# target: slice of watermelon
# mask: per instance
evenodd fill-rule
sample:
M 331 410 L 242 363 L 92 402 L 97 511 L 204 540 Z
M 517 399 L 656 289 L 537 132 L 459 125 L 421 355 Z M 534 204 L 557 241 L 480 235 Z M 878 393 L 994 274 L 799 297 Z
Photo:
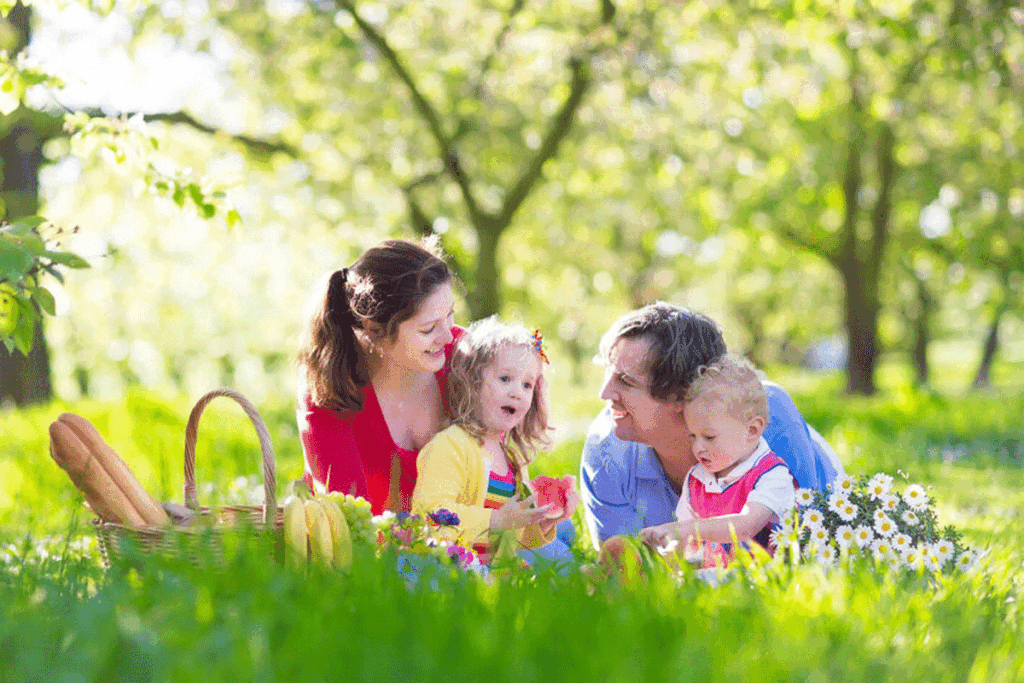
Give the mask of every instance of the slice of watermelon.
M 538 476 L 532 480 L 531 485 L 537 496 L 537 507 L 551 503 L 552 507 L 547 513 L 547 517 L 554 519 L 563 515 L 568 504 L 569 493 L 575 489 L 575 478 L 571 475 L 566 475 L 560 478 L 554 478 L 546 476 Z

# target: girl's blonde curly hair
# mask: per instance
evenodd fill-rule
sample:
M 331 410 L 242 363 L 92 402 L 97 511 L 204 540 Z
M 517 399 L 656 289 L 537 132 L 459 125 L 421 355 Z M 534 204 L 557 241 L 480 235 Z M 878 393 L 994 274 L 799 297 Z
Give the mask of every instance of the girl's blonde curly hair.
M 535 337 L 523 325 L 504 323 L 493 316 L 471 324 L 458 341 L 451 362 L 449 389 L 451 423 L 459 426 L 482 443 L 485 430 L 479 415 L 484 371 L 493 361 L 500 350 L 512 348 L 529 348 L 536 357 L 541 369 L 535 386 L 531 403 L 523 420 L 505 435 L 502 447 L 512 467 L 518 471 L 533 460 L 537 451 L 550 445 L 550 440 L 547 434 L 552 428 L 548 422 L 547 387 Z

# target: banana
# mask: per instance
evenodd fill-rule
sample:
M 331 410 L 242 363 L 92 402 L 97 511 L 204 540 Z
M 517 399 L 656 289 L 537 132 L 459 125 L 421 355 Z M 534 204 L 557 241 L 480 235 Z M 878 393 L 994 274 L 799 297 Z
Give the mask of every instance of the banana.
M 304 502 L 306 523 L 309 534 L 311 556 L 317 560 L 325 566 L 330 566 L 333 562 L 333 539 L 329 520 L 326 512 L 318 500 L 308 500 Z
M 335 501 L 329 497 L 319 499 L 329 521 L 333 539 L 333 564 L 336 569 L 348 570 L 352 563 L 352 541 L 348 523 L 341 509 Z
M 288 564 L 294 567 L 301 566 L 307 561 L 308 553 L 308 537 L 305 508 L 303 501 L 297 497 L 292 497 L 284 504 L 284 513 L 283 528 L 286 545 L 285 551 Z

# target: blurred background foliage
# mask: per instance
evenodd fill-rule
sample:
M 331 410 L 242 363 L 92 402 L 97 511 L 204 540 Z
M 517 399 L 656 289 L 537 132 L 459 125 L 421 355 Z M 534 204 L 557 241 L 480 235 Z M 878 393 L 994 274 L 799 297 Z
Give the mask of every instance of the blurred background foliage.
M 58 316 L 45 321 L 32 356 L 0 355 L 0 393 L 5 402 L 122 398 L 131 388 L 194 397 L 218 385 L 234 386 L 257 402 L 291 396 L 304 303 L 318 280 L 384 237 L 439 233 L 466 287 L 456 318 L 462 323 L 495 312 L 540 327 L 552 343 L 555 382 L 597 387 L 588 367 L 601 333 L 627 309 L 661 298 L 700 308 L 721 322 L 731 348 L 769 366 L 801 363 L 848 368 L 841 390 L 873 394 L 882 357 L 910 368 L 914 383 L 929 385 L 936 354 L 947 353 L 972 369 L 959 390 L 991 383 L 993 363 L 1021 360 L 1024 276 L 1024 10 L 1012 3 L 936 0 L 701 2 L 582 0 L 455 2 L 170 0 L 162 2 L 18 4 L 0 27 L 0 39 L 64 81 L 64 89 L 30 88 L 25 105 L 0 118 L 3 188 L 7 218 L 37 211 L 58 224 L 82 226 L 63 244 L 93 265 L 53 288 Z M 110 135 L 73 136 L 60 126 L 65 114 L 127 114 L 153 144 L 144 152 L 112 143 Z M 15 377 L 45 376 L 45 388 L 15 392 Z

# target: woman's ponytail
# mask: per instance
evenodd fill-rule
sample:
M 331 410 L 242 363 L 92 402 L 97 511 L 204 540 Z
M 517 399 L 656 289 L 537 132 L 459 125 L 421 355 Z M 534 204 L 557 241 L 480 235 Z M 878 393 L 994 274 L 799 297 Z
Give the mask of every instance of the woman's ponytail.
M 349 303 L 348 284 L 349 268 L 343 268 L 332 273 L 329 278 L 322 303 L 311 318 L 307 342 L 299 357 L 306 375 L 306 383 L 313 403 L 340 412 L 359 412 L 362 408 L 362 396 L 359 389 L 366 381 L 360 375 L 360 348 L 354 329 L 359 322 Z

